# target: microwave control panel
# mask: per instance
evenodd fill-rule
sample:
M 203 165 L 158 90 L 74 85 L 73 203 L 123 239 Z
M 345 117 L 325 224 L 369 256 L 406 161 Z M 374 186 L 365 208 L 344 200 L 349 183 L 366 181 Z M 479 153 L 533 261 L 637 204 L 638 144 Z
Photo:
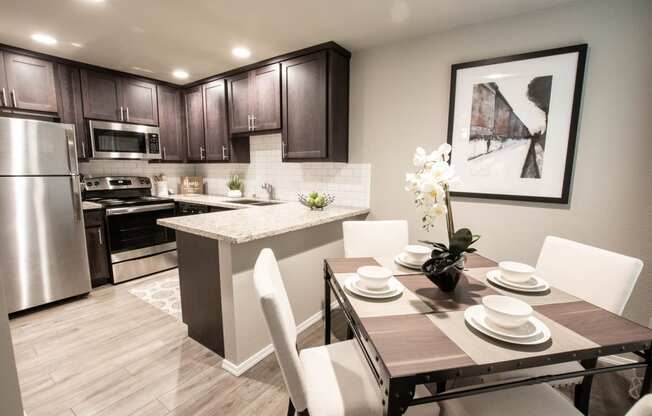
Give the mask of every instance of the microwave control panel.
M 158 134 L 154 133 L 153 133 L 148 134 L 149 149 L 149 153 L 152 154 L 156 154 L 160 153 L 159 136 Z

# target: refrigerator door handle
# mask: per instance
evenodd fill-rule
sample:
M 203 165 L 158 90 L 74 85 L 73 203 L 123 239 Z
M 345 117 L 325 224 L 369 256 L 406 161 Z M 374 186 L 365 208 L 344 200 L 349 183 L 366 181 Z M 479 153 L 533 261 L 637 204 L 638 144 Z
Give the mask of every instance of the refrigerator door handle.
M 77 175 L 78 173 L 77 156 L 75 139 L 75 135 L 74 131 L 70 129 L 66 129 L 65 133 L 67 142 L 68 154 L 68 166 L 70 175 Z
M 81 190 L 80 179 L 78 175 L 71 175 L 72 187 L 72 197 L 73 213 L 73 217 L 76 222 L 82 221 L 83 217 L 83 210 L 81 198 Z

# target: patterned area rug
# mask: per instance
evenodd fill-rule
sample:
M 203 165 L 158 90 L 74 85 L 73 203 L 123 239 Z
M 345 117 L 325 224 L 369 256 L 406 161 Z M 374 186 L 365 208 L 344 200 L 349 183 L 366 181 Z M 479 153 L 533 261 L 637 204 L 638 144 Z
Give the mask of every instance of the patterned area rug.
M 134 295 L 156 307 L 180 320 L 182 319 L 180 301 L 179 278 L 176 276 L 162 279 L 158 279 L 130 289 L 129 292 Z

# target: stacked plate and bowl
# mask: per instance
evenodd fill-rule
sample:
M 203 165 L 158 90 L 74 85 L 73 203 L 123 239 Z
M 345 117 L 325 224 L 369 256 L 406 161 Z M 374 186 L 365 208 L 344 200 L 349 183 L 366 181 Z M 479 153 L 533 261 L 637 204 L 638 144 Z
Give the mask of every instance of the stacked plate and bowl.
M 348 278 L 345 283 L 346 288 L 351 292 L 357 295 L 368 298 L 382 299 L 395 297 L 402 293 L 403 289 L 402 285 L 393 275 L 393 271 L 385 267 L 375 266 L 364 266 L 357 269 L 357 273 Z

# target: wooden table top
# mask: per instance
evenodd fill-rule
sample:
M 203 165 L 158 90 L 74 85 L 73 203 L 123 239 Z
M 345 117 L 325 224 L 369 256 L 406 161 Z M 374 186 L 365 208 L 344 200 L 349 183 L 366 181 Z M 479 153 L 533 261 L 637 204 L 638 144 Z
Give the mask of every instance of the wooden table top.
M 652 330 L 621 317 L 555 288 L 541 294 L 527 294 L 508 291 L 486 282 L 486 273 L 498 266 L 495 262 L 479 255 L 468 255 L 464 274 L 454 292 L 444 293 L 422 274 L 395 266 L 391 259 L 355 258 L 327 259 L 325 265 L 334 290 L 343 303 L 345 310 L 360 328 L 371 354 L 391 379 L 426 374 L 429 380 L 441 380 L 592 358 L 619 353 L 649 349 L 652 342 Z M 535 346 L 518 346 L 492 339 L 471 328 L 464 320 L 464 311 L 469 307 L 481 303 L 482 297 L 491 294 L 503 294 L 521 299 L 533 306 L 535 316 L 548 326 L 552 336 L 548 342 Z M 394 268 L 396 278 L 406 287 L 400 297 L 387 300 L 372 300 L 355 295 L 344 289 L 344 281 L 361 266 L 379 264 Z

